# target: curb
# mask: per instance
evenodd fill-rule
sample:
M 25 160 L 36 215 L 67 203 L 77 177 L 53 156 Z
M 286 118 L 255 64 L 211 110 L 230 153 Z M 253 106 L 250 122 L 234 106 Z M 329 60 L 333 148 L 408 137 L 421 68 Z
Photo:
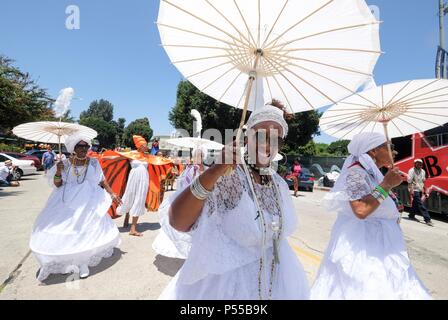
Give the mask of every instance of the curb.
M 331 188 L 327 187 L 323 187 L 315 186 L 314 189 L 316 190 L 327 191 L 327 192 L 331 190 Z

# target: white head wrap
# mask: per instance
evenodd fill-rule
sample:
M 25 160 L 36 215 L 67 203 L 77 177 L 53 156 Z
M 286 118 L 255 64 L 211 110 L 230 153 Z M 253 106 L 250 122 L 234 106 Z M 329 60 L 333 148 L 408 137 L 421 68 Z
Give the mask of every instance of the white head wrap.
M 73 133 L 75 134 L 69 136 L 65 136 L 65 141 L 64 143 L 68 152 L 73 153 L 74 151 L 75 146 L 80 142 L 83 141 L 91 145 L 91 139 L 87 136 L 85 134 L 79 133 Z
M 254 111 L 252 113 L 247 123 L 247 130 L 251 129 L 258 124 L 263 122 L 272 121 L 278 123 L 283 129 L 283 134 L 282 138 L 286 138 L 288 131 L 288 127 L 287 123 L 284 118 L 284 112 L 278 108 L 271 105 L 265 105 L 265 106 L 258 108 Z
M 347 201 L 344 196 L 340 197 L 341 193 L 345 194 L 346 186 L 347 188 L 346 181 L 349 169 L 355 162 L 359 161 L 362 166 L 367 172 L 367 173 L 373 177 L 376 183 L 381 183 L 384 177 L 383 175 L 376 165 L 374 161 L 367 153 L 369 151 L 387 142 L 386 137 L 380 133 L 365 132 L 367 133 L 361 133 L 355 136 L 348 146 L 348 150 L 350 155 L 345 161 L 340 175 L 331 191 L 325 198 L 325 205 L 328 211 L 334 211 L 337 205 L 338 205 L 336 200 L 340 200 Z

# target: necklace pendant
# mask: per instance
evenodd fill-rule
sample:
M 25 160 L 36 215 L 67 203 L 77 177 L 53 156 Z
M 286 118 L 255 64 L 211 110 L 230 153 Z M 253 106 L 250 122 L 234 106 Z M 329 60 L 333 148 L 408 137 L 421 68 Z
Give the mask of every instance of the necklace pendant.
M 274 237 L 273 242 L 273 253 L 275 264 L 279 264 L 280 263 L 279 256 L 279 250 L 278 245 L 279 245 L 278 241 L 276 237 Z

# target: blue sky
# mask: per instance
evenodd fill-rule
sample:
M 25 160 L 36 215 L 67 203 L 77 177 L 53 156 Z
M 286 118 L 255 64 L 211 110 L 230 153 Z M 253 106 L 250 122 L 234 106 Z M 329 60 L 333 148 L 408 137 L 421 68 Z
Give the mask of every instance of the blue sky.
M 80 100 L 74 100 L 71 107 L 73 114 L 77 117 L 81 111 L 85 110 L 92 100 L 103 98 L 112 102 L 115 107 L 115 118 L 124 117 L 129 121 L 141 117 L 149 117 L 156 135 L 170 134 L 173 129 L 168 122 L 168 111 L 175 105 L 177 83 L 183 78 L 170 63 L 164 51 L 159 45 L 160 41 L 156 25 L 158 6 L 158 0 L 18 0 L 0 0 L 0 53 L 12 58 L 22 70 L 30 72 L 43 88 L 47 88 L 52 96 L 56 97 L 60 89 L 71 86 Z M 433 78 L 438 40 L 438 0 L 367 0 L 367 4 L 378 6 L 380 10 L 382 48 L 386 52 L 380 59 L 375 70 L 376 83 L 381 84 L 415 78 Z M 66 15 L 65 11 L 68 5 L 78 5 L 81 15 L 81 30 L 69 30 L 65 28 Z M 326 142 L 335 140 L 323 134 L 315 141 Z

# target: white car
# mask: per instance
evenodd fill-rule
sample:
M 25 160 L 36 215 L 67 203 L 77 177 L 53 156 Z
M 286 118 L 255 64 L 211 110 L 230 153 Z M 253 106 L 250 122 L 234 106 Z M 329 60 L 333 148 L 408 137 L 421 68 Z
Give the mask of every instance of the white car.
M 31 175 L 37 173 L 37 169 L 34 165 L 34 162 L 31 160 L 19 160 L 3 153 L 0 153 L 0 166 L 4 166 L 5 161 L 10 160 L 12 161 L 13 165 L 17 167 L 17 169 L 14 175 L 14 178 L 18 180 L 19 179 L 23 176 L 27 175 Z

